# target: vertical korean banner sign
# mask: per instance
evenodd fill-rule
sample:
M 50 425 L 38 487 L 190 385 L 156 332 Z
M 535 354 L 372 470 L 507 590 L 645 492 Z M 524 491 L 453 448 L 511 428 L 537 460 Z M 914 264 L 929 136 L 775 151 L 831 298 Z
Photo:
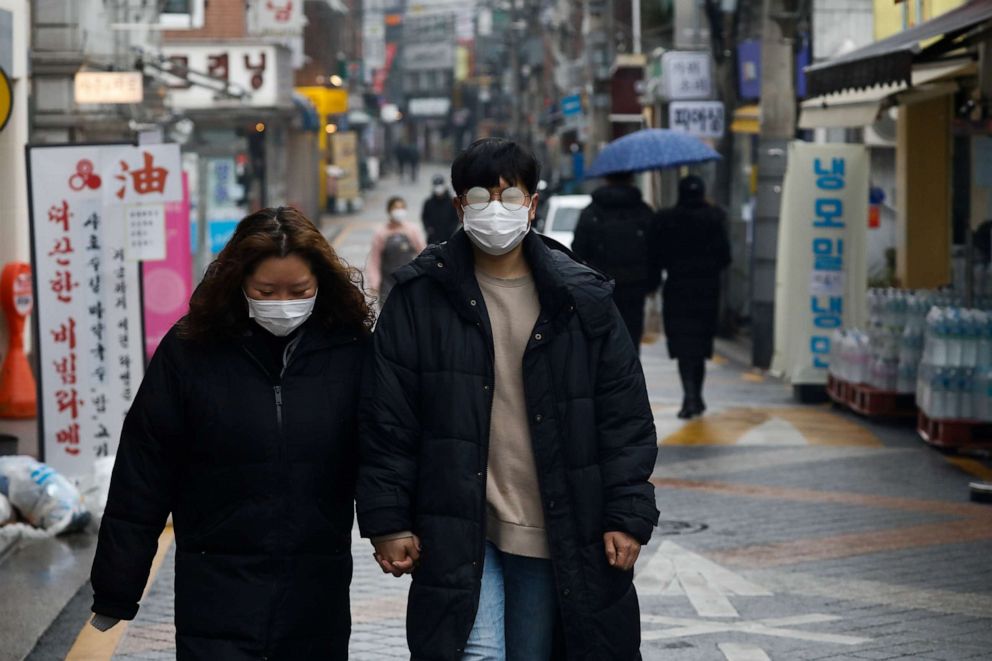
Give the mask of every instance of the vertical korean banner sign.
M 774 372 L 783 374 L 794 385 L 819 385 L 825 383 L 834 329 L 861 325 L 866 314 L 867 260 L 866 256 L 869 164 L 866 148 L 861 145 L 794 143 L 790 145 L 788 165 L 782 199 L 777 254 Z
M 142 265 L 144 298 L 143 303 L 145 330 L 145 348 L 148 359 L 152 356 L 163 338 L 173 325 L 186 313 L 192 289 L 192 252 L 190 246 L 190 202 L 187 178 L 183 173 L 183 196 L 180 202 L 166 203 L 165 208 L 166 253 L 165 260 L 144 261 Z
M 96 458 L 115 455 L 124 418 L 142 378 L 144 362 L 139 260 L 164 252 L 164 203 L 182 200 L 178 146 L 75 145 L 71 146 L 28 146 L 32 250 L 36 304 L 35 319 L 37 334 L 40 442 L 45 462 L 70 478 L 89 474 Z

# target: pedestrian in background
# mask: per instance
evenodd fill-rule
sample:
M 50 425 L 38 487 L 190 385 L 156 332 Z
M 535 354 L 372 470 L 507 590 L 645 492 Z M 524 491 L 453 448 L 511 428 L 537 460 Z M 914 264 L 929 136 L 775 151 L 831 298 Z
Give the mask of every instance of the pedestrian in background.
M 411 182 L 416 183 L 419 177 L 420 152 L 415 141 L 408 144 L 407 149 L 407 160 L 410 170 L 411 178 Z
M 658 213 L 658 232 L 655 251 L 666 276 L 663 292 L 663 318 L 669 353 L 678 363 L 684 394 L 683 405 L 677 416 L 686 419 L 700 415 L 707 409 L 702 395 L 705 376 L 705 361 L 712 357 L 714 340 L 717 327 L 720 295 L 720 273 L 731 263 L 730 248 L 726 230 L 726 216 L 724 210 L 706 200 L 704 181 L 696 176 L 688 176 L 680 181 L 677 205 Z
M 614 299 L 635 346 L 639 351 L 644 329 L 644 311 L 647 294 L 659 288 L 660 273 L 652 252 L 653 236 L 655 229 L 654 211 L 643 201 L 641 192 L 634 184 L 633 174 L 628 172 L 607 175 L 606 184 L 592 193 L 592 202 L 581 214 L 575 230 L 571 251 L 581 260 L 612 278 L 615 282 Z
M 405 201 L 400 197 L 391 197 L 387 203 L 388 220 L 385 225 L 379 228 L 374 235 L 371 250 L 367 261 L 366 276 L 370 291 L 377 296 L 380 307 L 384 305 L 395 283 L 394 272 L 414 259 L 427 246 L 419 229 L 408 221 L 408 211 Z
M 421 216 L 428 244 L 442 243 L 450 238 L 458 228 L 459 220 L 452 198 L 443 176 L 435 175 L 432 180 L 432 193 L 424 202 Z
M 261 210 L 243 220 L 190 299 L 189 313 L 167 335 L 153 357 L 124 424 L 92 572 L 94 626 L 103 630 L 135 616 L 167 517 L 172 512 L 176 538 L 175 621 L 178 659 L 347 659 L 350 632 L 351 530 L 357 459 L 356 416 L 361 368 L 373 316 L 355 283 L 360 275 L 343 265 L 318 229 L 296 209 Z
M 380 567 L 395 576 L 413 572 L 406 631 L 413 659 L 546 661 L 561 657 L 627 660 L 639 659 L 640 623 L 632 570 L 641 547 L 648 542 L 658 516 L 650 476 L 655 466 L 657 439 L 642 370 L 627 331 L 612 301 L 608 278 L 576 262 L 555 243 L 530 230 L 536 210 L 539 165 L 531 153 L 512 141 L 488 139 L 475 142 L 453 162 L 452 179 L 463 229 L 443 245 L 434 245 L 396 274 L 397 284 L 377 326 L 361 411 L 362 460 L 357 508 L 362 535 L 372 538 Z

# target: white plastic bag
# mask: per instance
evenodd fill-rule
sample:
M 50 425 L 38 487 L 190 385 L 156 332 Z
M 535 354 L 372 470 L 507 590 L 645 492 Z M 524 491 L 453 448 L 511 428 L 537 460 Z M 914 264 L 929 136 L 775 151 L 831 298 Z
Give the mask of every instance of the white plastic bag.
M 79 491 L 70 481 L 50 467 L 26 456 L 0 457 L 0 486 L 6 484 L 6 495 L 13 507 L 32 525 L 54 534 L 82 529 L 86 526 L 89 516 Z
M 14 513 L 9 501 L 6 496 L 0 493 L 0 527 L 12 521 L 14 517 Z

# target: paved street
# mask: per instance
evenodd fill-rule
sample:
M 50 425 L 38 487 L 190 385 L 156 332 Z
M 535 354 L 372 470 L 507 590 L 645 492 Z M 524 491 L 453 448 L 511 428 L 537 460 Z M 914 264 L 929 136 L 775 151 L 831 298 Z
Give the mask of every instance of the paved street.
M 656 416 L 661 451 L 654 479 L 662 522 L 650 546 L 643 550 L 636 580 L 641 596 L 644 659 L 758 661 L 765 659 L 990 659 L 992 648 L 992 507 L 968 503 L 968 473 L 989 475 L 988 464 L 976 459 L 946 457 L 922 445 L 910 426 L 872 424 L 825 406 L 797 406 L 784 385 L 720 355 L 711 365 L 707 383 L 708 414 L 686 425 L 674 417 L 681 397 L 676 369 L 659 341 L 643 348 L 643 363 Z M 370 545 L 355 535 L 354 556 L 352 659 L 366 661 L 405 657 L 404 616 L 407 580 L 383 576 L 372 560 Z M 136 621 L 117 630 L 116 660 L 174 658 L 172 612 L 173 561 L 167 532 L 160 567 Z M 384 198 L 395 193 L 406 196 L 415 219 L 433 171 L 424 167 L 419 185 L 379 184 L 361 213 L 323 221 L 340 254 L 356 267 L 363 264 L 374 227 L 384 216 Z M 73 636 L 49 634 L 31 658 L 62 658 Z M 62 632 L 83 630 L 82 599 L 56 623 Z M 106 652 L 83 652 L 94 638 L 88 633 L 76 642 L 77 658 L 106 658 Z

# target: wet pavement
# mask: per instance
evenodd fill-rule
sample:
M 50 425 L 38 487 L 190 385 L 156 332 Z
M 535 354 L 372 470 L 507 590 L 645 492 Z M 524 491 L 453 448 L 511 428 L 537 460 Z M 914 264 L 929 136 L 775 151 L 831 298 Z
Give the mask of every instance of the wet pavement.
M 641 552 L 636 581 L 641 597 L 644 658 L 669 660 L 956 659 L 992 659 L 992 506 L 968 503 L 969 477 L 992 473 L 983 459 L 948 458 L 923 445 L 910 425 L 872 423 L 826 406 L 798 406 L 784 384 L 720 356 L 711 364 L 707 382 L 708 415 L 686 424 L 675 417 L 681 395 L 676 371 L 661 342 L 644 346 L 642 359 L 659 432 L 660 455 L 654 478 L 662 522 L 652 543 Z M 162 546 L 162 563 L 134 623 L 115 628 L 111 645 L 92 647 L 92 634 L 75 640 L 65 632 L 82 631 L 88 601 L 77 597 L 57 620 L 31 658 L 63 658 L 72 643 L 78 658 L 173 659 L 171 537 Z M 404 617 L 407 580 L 384 576 L 374 564 L 368 542 L 354 537 L 352 660 L 405 659 Z M 415 218 L 434 171 L 424 167 L 418 186 L 383 184 L 369 196 L 363 213 L 325 220 L 324 229 L 346 261 L 361 267 L 388 195 L 405 195 Z M 65 584 L 51 602 L 68 601 L 93 549 L 84 543 L 68 550 L 72 560 L 62 570 L 75 577 L 43 582 L 45 561 L 61 567 L 67 561 L 24 548 L 0 563 L 0 592 L 42 596 Z M 50 617 L 39 610 L 25 610 L 22 619 Z M 9 656 L 6 637 L 0 659 L 20 658 L 25 652 Z M 0 633 L 10 632 L 0 609 Z M 29 575 L 11 582 L 15 569 Z

